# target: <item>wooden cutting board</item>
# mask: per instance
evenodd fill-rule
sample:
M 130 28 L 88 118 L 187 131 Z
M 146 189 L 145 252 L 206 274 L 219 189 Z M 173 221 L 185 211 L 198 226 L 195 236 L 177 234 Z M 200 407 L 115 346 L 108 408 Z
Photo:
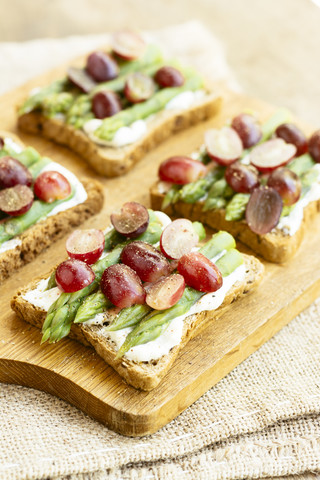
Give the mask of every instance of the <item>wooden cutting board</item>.
M 297 255 L 289 264 L 281 266 L 265 263 L 265 277 L 257 290 L 229 308 L 223 317 L 213 323 L 185 347 L 171 370 L 159 386 L 151 392 L 141 392 L 125 384 L 118 375 L 92 349 L 84 347 L 76 342 L 66 339 L 55 345 L 40 345 L 40 331 L 17 318 L 10 308 L 10 300 L 16 290 L 37 276 L 48 271 L 65 257 L 64 240 L 60 241 L 30 264 L 21 269 L 1 286 L 0 310 L 0 381 L 28 386 L 51 393 L 69 402 L 117 432 L 126 435 L 137 436 L 153 433 L 173 419 L 264 343 L 313 301 L 320 293 L 320 257 L 319 253 L 320 215 Z M 224 100 L 223 108 L 218 116 L 185 132 L 179 133 L 150 153 L 126 176 L 110 180 L 100 178 L 89 169 L 85 163 L 70 151 L 43 139 L 17 132 L 15 120 L 15 106 L 20 103 L 30 89 L 52 78 L 51 72 L 0 98 L 0 129 L 18 133 L 23 141 L 68 167 L 78 175 L 88 175 L 101 180 L 105 187 L 105 205 L 102 213 L 86 222 L 85 227 L 103 227 L 108 224 L 110 212 L 125 201 L 136 200 L 149 206 L 148 189 L 156 179 L 157 167 L 162 160 L 174 154 L 187 154 L 194 150 L 202 143 L 204 130 L 210 126 L 220 126 L 230 117 L 248 108 L 258 112 L 262 119 L 266 118 L 275 108 L 258 100 L 231 93 L 222 89 Z

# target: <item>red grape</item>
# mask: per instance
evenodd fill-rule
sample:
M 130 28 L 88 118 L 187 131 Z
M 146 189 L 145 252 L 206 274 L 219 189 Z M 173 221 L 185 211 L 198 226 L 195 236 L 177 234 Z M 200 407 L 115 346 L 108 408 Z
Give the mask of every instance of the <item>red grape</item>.
M 272 139 L 254 147 L 250 154 L 250 161 L 260 172 L 265 173 L 269 173 L 275 169 L 286 164 L 294 157 L 296 153 L 296 149 L 295 145 L 286 143 L 283 139 L 278 138 Z
M 28 169 L 24 166 L 21 162 L 14 158 L 9 156 L 5 156 L 0 159 L 0 188 L 7 188 L 12 187 L 19 184 L 22 185 L 26 185 L 30 187 L 32 184 L 32 176 Z
M 185 281 L 182 275 L 178 274 L 173 274 L 162 278 L 152 285 L 148 290 L 146 298 L 146 302 L 151 308 L 158 310 L 164 310 L 174 305 L 179 301 L 182 296 L 185 289 Z
M 97 51 L 90 54 L 87 59 L 86 69 L 89 75 L 97 82 L 103 82 L 111 80 L 118 76 L 119 68 L 115 60 L 111 56 L 104 52 L 100 51 Z
M 144 304 L 146 295 L 139 277 L 136 272 L 126 265 L 120 264 L 115 264 L 107 268 L 103 273 L 100 285 L 103 293 L 114 305 L 122 309 L 123 308 L 129 307 L 135 304 Z
M 149 282 L 155 282 L 162 276 L 168 275 L 171 270 L 169 262 L 163 254 L 153 246 L 147 243 L 140 241 L 134 241 L 123 248 L 121 255 L 121 261 L 130 267 L 138 274 L 142 281 Z
M 183 74 L 177 69 L 173 67 L 169 66 L 162 66 L 156 73 L 154 77 L 155 80 L 158 85 L 165 88 L 168 87 L 178 87 L 183 85 L 185 81 Z
M 34 186 L 34 192 L 37 197 L 41 200 L 48 203 L 52 203 L 56 200 L 60 200 L 68 197 L 71 193 L 71 186 L 68 180 L 60 173 L 56 171 L 45 171 L 38 176 L 35 181 Z
M 111 91 L 102 91 L 95 94 L 92 100 L 92 110 L 96 118 L 101 119 L 112 116 L 118 113 L 122 108 L 119 96 L 115 93 Z
M 195 181 L 204 176 L 207 172 L 207 168 L 200 161 L 194 160 L 188 157 L 182 156 L 173 156 L 162 162 L 159 168 L 159 176 L 162 181 L 166 181 L 171 182 L 182 185 L 190 183 Z
M 32 190 L 28 186 L 24 185 L 17 185 L 0 191 L 0 210 L 12 216 L 18 216 L 23 214 L 27 212 L 31 207 L 33 203 L 34 197 Z
M 243 150 L 242 142 L 237 132 L 232 128 L 224 127 L 220 129 L 211 129 L 205 132 L 205 143 L 208 155 L 219 164 L 226 166 L 234 162 L 240 158 L 242 154 Z
M 257 120 L 254 116 L 247 114 L 243 113 L 233 118 L 231 126 L 238 134 L 241 139 L 244 148 L 249 148 L 253 146 L 259 142 L 262 137 L 262 131 L 260 126 Z
M 313 133 L 308 142 L 309 152 L 315 162 L 320 163 L 320 130 L 317 130 L 317 131 Z
M 87 72 L 87 71 L 81 68 L 71 67 L 69 67 L 67 71 L 68 80 L 74 85 L 79 88 L 82 92 L 87 93 L 89 93 L 97 84 Z
M 88 229 L 86 230 L 75 230 L 68 238 L 66 242 L 66 249 L 69 256 L 78 260 L 80 260 L 88 264 L 92 264 L 96 262 L 100 257 L 104 249 L 105 241 L 104 233 L 100 230 L 94 229 Z
M 303 132 L 295 125 L 291 123 L 281 124 L 275 131 L 277 137 L 283 139 L 287 143 L 295 145 L 297 149 L 296 155 L 299 156 L 307 152 L 308 150 L 308 144 L 307 139 Z
M 155 90 L 155 85 L 151 77 L 139 72 L 134 72 L 128 76 L 125 86 L 124 91 L 125 96 L 130 102 L 135 103 L 139 103 L 144 101 L 150 98 L 154 94 Z
M 147 228 L 149 223 L 149 214 L 147 209 L 142 205 L 136 202 L 126 202 L 122 207 L 120 211 L 116 211 L 111 214 L 111 221 L 116 231 L 121 234 L 129 238 L 135 238 L 142 234 Z
M 260 184 L 258 172 L 255 167 L 251 165 L 247 166 L 239 162 L 235 162 L 227 167 L 225 173 L 225 177 L 227 182 L 235 192 L 240 193 L 249 193 Z
M 273 188 L 268 186 L 260 186 L 252 192 L 246 208 L 246 220 L 250 229 L 257 234 L 262 235 L 269 232 L 278 224 L 282 210 L 283 202 L 281 197 L 277 191 Z
M 64 292 L 70 293 L 78 291 L 85 287 L 89 285 L 93 282 L 95 278 L 95 274 L 90 266 L 83 262 L 79 260 L 73 259 L 68 259 L 60 264 L 57 268 L 55 276 L 56 282 L 59 288 Z
M 146 45 L 143 39 L 137 32 L 129 30 L 123 30 L 115 33 L 111 39 L 111 43 L 113 51 L 120 57 L 126 60 L 132 60 L 137 58 L 141 56 L 144 52 Z
M 178 272 L 184 277 L 186 284 L 195 289 L 202 292 L 213 292 L 221 288 L 223 281 L 221 273 L 214 263 L 202 254 L 199 252 L 193 252 L 187 254 L 180 258 L 178 265 Z
M 163 231 L 160 240 L 160 247 L 163 254 L 167 257 L 171 259 L 179 259 L 183 255 L 190 252 L 199 242 L 199 237 L 194 229 L 191 221 L 186 219 L 177 219 L 170 223 Z
M 268 179 L 267 185 L 275 189 L 279 193 L 282 198 L 284 205 L 291 205 L 295 203 L 299 200 L 301 192 L 301 181 L 297 174 L 287 168 L 280 168 L 273 171 L 270 175 Z

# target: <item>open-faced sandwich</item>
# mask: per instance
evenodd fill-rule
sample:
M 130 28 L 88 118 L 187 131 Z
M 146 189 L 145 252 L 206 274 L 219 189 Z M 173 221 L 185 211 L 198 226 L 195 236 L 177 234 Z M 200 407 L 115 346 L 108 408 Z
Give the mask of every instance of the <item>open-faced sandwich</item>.
M 149 390 L 155 388 L 167 372 L 183 346 L 210 322 L 221 315 L 227 306 L 254 288 L 262 278 L 263 266 L 256 258 L 241 253 L 236 249 L 235 241 L 229 233 L 220 231 L 205 242 L 206 233 L 201 223 L 183 219 L 172 221 L 165 213 L 149 210 L 136 202 L 129 202 L 111 216 L 112 227 L 103 232 L 99 230 L 75 230 L 65 243 L 69 258 L 61 263 L 52 273 L 19 291 L 12 300 L 12 308 L 22 319 L 42 329 L 42 342 L 55 342 L 68 335 L 86 345 L 92 345 L 98 354 L 130 384 L 138 389 Z
M 49 85 L 31 92 L 29 96 L 19 110 L 18 124 L 24 130 L 42 135 L 59 143 L 67 145 L 73 150 L 83 156 L 98 173 L 107 176 L 118 176 L 129 170 L 146 152 L 176 131 L 187 127 L 211 116 L 216 113 L 220 106 L 220 98 L 206 86 L 204 80 L 200 74 L 191 68 L 180 65 L 176 60 L 164 59 L 160 47 L 148 43 L 137 33 L 127 31 L 114 34 L 111 45 L 107 50 L 92 52 L 85 60 L 81 59 L 81 68 L 73 66 L 67 70 L 65 78 L 56 80 Z
M 97 181 L 86 179 L 80 180 L 70 171 L 46 157 L 42 157 L 36 150 L 30 147 L 26 147 L 12 134 L 0 132 L 0 282 L 9 276 L 22 265 L 31 261 L 43 250 L 76 226 L 101 209 L 103 204 L 103 194 L 102 187 Z
M 280 263 L 287 261 L 294 255 L 320 207 L 320 131 L 316 131 L 308 140 L 302 131 L 292 123 L 288 123 L 288 113 L 280 110 L 265 123 L 261 125 L 252 114 L 241 114 L 233 118 L 231 125 L 205 132 L 205 144 L 189 157 L 179 156 L 168 158 L 159 167 L 159 180 L 151 189 L 151 203 L 153 208 L 163 210 L 171 215 L 183 216 L 192 220 L 198 220 L 217 230 L 224 229 L 269 261 Z

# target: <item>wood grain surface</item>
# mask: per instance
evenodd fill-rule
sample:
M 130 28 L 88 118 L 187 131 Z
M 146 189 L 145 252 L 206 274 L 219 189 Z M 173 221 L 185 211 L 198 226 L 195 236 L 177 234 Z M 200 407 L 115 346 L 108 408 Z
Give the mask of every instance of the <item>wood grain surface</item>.
M 11 312 L 9 303 L 13 293 L 38 275 L 46 272 L 65 257 L 64 240 L 60 241 L 46 252 L 40 255 L 36 261 L 24 267 L 3 284 L 0 302 L 1 313 L 0 324 L 0 381 L 25 385 L 49 392 L 66 400 L 119 433 L 135 436 L 153 433 L 174 418 L 271 337 L 314 300 L 320 294 L 320 262 L 318 240 L 320 233 L 320 218 L 316 219 L 312 232 L 304 241 L 296 257 L 288 265 L 276 265 L 265 263 L 266 271 L 265 277 L 257 290 L 228 309 L 223 317 L 216 321 L 187 345 L 169 373 L 159 386 L 151 392 L 140 392 L 125 384 L 117 374 L 99 358 L 93 350 L 66 339 L 55 345 L 40 345 L 40 332 L 35 328 L 21 321 Z M 149 205 L 148 189 L 156 179 L 157 168 L 160 162 L 170 155 L 190 153 L 202 143 L 204 130 L 210 126 L 220 126 L 233 115 L 247 108 L 257 111 L 264 120 L 275 108 L 258 100 L 224 91 L 224 104 L 221 113 L 210 121 L 178 134 L 151 152 L 126 176 L 113 179 L 99 179 L 104 183 L 106 200 L 103 212 L 86 222 L 85 226 L 103 227 L 108 224 L 110 212 L 127 200 L 136 200 Z M 78 175 L 87 175 L 98 178 L 81 159 L 65 148 L 53 144 L 43 139 L 19 133 L 23 141 L 68 167 Z M 16 129 L 14 105 L 18 104 L 30 88 L 46 80 L 44 76 L 0 98 L 0 128 L 18 133 Z

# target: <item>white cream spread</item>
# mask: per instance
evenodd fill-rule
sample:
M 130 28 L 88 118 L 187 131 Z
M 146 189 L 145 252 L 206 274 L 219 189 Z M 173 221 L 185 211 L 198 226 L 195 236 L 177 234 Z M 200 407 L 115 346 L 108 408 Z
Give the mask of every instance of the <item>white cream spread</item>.
M 201 99 L 205 96 L 205 91 L 203 90 L 198 90 L 196 91 L 185 91 L 177 95 L 168 102 L 165 107 L 165 110 L 186 110 L 190 108 L 195 102 Z
M 133 143 L 139 140 L 146 134 L 148 121 L 152 119 L 155 115 L 152 115 L 145 120 L 139 119 L 128 126 L 120 127 L 116 132 L 113 139 L 109 141 L 104 140 L 95 135 L 95 131 L 101 126 L 103 120 L 95 118 L 87 121 L 83 126 L 83 129 L 92 141 L 102 146 L 114 148 L 120 148 Z M 191 107 L 193 103 L 203 98 L 205 94 L 205 90 L 199 90 L 197 91 L 186 91 L 177 95 L 166 104 L 165 110 L 185 110 Z
M 51 162 L 43 168 L 40 173 L 47 171 L 56 171 L 64 175 L 70 183 L 73 188 L 74 188 L 75 192 L 72 198 L 64 202 L 57 206 L 46 216 L 41 218 L 41 220 L 73 207 L 84 202 L 87 198 L 87 193 L 85 189 L 81 183 L 75 175 L 71 172 L 61 165 L 55 162 Z M 22 244 L 20 238 L 14 238 L 3 243 L 0 247 L 0 254 L 6 251 L 14 249 Z M 10 138 L 5 138 L 5 145 L 7 145 L 12 149 L 19 153 L 23 150 L 21 146 L 17 144 Z
M 28 291 L 22 295 L 22 299 L 23 298 L 33 305 L 42 309 L 48 311 L 51 304 L 55 302 L 59 297 L 61 295 L 61 291 L 56 287 L 49 290 L 46 290 L 48 283 L 48 278 L 46 279 L 42 279 L 37 285 L 35 289 Z
M 127 126 L 120 127 L 116 132 L 113 139 L 110 141 L 106 141 L 96 136 L 94 132 L 101 126 L 103 120 L 97 119 L 93 119 L 86 122 L 83 127 L 84 130 L 90 138 L 91 140 L 100 145 L 108 147 L 119 148 L 133 143 L 141 138 L 145 134 L 147 130 L 147 126 L 146 121 L 141 119 L 134 122 L 131 125 Z
M 276 229 L 282 231 L 286 234 L 291 236 L 295 234 L 299 228 L 303 219 L 303 210 L 308 204 L 312 202 L 320 199 L 320 164 L 316 164 L 313 168 L 315 170 L 319 173 L 317 180 L 317 182 L 313 183 L 309 191 L 297 202 L 292 210 L 289 215 L 281 217 Z

